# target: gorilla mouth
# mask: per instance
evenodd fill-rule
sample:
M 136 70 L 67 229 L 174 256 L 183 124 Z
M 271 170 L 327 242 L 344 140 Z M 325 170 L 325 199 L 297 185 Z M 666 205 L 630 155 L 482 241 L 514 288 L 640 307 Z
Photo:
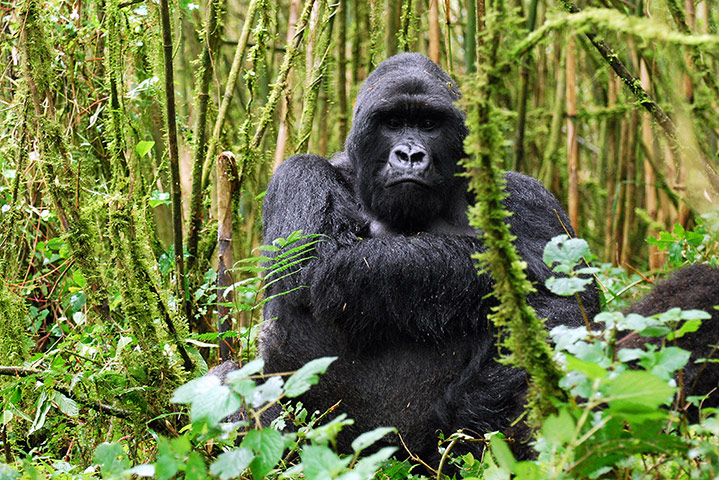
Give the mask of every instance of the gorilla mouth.
M 417 185 L 426 188 L 430 188 L 431 186 L 425 179 L 419 178 L 412 176 L 403 176 L 405 177 L 396 178 L 391 180 L 386 183 L 386 187 L 392 187 L 400 185 L 406 185 L 410 184 L 413 185 Z

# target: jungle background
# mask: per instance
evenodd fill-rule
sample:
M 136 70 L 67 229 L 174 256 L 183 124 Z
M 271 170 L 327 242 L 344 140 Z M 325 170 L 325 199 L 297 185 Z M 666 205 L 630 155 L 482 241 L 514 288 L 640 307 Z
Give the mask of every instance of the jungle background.
M 312 152 L 327 157 L 341 150 L 351 124 L 353 99 L 364 78 L 381 60 L 401 51 L 422 51 L 451 73 L 465 93 L 464 107 L 489 104 L 493 114 L 472 118 L 491 123 L 501 137 L 490 153 L 499 166 L 538 177 L 567 209 L 577 234 L 586 240 L 605 276 L 604 292 L 609 310 L 619 310 L 666 272 L 695 261 L 716 262 L 719 149 L 719 12 L 714 0 L 599 0 L 592 2 L 521 0 L 204 0 L 180 2 L 136 0 L 4 0 L 0 2 L 0 276 L 0 451 L 0 478 L 77 478 L 149 475 L 147 470 L 128 471 L 130 465 L 154 465 L 157 478 L 251 475 L 243 469 L 208 471 L 203 467 L 228 438 L 187 434 L 187 413 L 172 392 L 224 358 L 252 359 L 262 300 L 259 272 L 262 194 L 276 164 L 294 153 Z M 650 452 L 659 466 L 689 451 Z M 356 458 L 330 475 L 358 473 Z M 250 467 L 252 476 L 279 475 L 278 470 Z M 498 464 L 480 468 L 506 469 L 499 444 Z M 675 472 L 699 471 L 678 461 Z M 159 464 L 171 457 L 177 465 L 164 471 Z

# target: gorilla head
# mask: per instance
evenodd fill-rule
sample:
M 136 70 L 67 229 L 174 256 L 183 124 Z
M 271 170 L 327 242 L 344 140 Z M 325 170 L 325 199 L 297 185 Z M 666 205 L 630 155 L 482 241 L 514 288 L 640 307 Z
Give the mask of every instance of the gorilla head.
M 346 152 L 358 178 L 358 191 L 360 200 L 373 222 L 373 231 L 411 234 L 420 231 L 446 231 L 458 204 L 464 201 L 466 189 L 464 180 L 456 175 L 462 170 L 458 163 L 463 154 L 463 139 L 466 134 L 463 113 L 453 105 L 461 96 L 452 79 L 432 61 L 420 54 L 409 53 L 395 56 L 384 62 L 366 79 L 357 97 L 352 129 L 346 143 Z

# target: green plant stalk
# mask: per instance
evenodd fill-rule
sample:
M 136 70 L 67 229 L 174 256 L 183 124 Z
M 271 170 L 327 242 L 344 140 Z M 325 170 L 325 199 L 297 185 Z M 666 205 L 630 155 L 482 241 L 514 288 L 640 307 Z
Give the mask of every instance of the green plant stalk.
M 225 90 L 212 133 L 207 149 L 202 170 L 202 182 L 200 190 L 204 190 L 209 185 L 209 177 L 211 173 L 211 168 L 221 131 L 232 97 L 246 51 L 249 35 L 258 4 L 258 0 L 252 0 L 248 6 L 245 21 L 238 41 L 229 75 L 225 86 Z
M 451 36 L 451 29 L 452 25 L 451 21 L 451 17 L 450 0 L 445 0 L 445 40 L 447 52 L 447 66 L 448 72 L 451 76 L 454 74 L 453 69 L 453 56 Z
M 224 10 L 225 0 L 209 0 L 203 47 L 200 57 L 200 81 L 197 88 L 196 102 L 197 120 L 194 131 L 195 145 L 193 159 L 192 182 L 192 190 L 190 204 L 190 215 L 187 239 L 188 261 L 187 268 L 188 272 L 192 270 L 197 260 L 197 250 L 201 220 L 202 192 L 202 170 L 207 148 L 207 122 L 209 102 L 209 89 L 212 78 L 214 59 L 221 32 L 221 22 L 219 17 Z
M 110 237 L 120 274 L 118 278 L 123 294 L 122 311 L 140 348 L 139 352 L 130 352 L 122 359 L 126 366 L 142 370 L 146 377 L 143 381 L 151 388 L 150 393 L 143 396 L 152 407 L 149 412 L 152 417 L 166 410 L 172 390 L 179 384 L 179 377 L 171 367 L 162 348 L 163 343 L 156 327 L 155 319 L 162 317 L 166 323 L 171 338 L 178 347 L 178 352 L 183 359 L 185 372 L 193 369 L 192 363 L 178 338 L 173 322 L 164 306 L 159 291 L 155 288 L 151 272 L 143 258 L 143 250 L 146 246 L 135 228 L 131 200 L 120 194 L 116 194 L 109 202 L 109 223 Z
M 346 56 L 347 40 L 347 18 L 348 14 L 347 7 L 347 0 L 339 0 L 337 12 L 338 18 L 337 58 L 336 62 L 337 66 L 337 92 L 338 112 L 337 116 L 339 139 L 345 139 L 348 134 L 348 115 L 347 82 L 347 60 Z
M 179 164 L 179 149 L 177 135 L 173 59 L 172 32 L 168 0 L 160 0 L 160 12 L 162 32 L 162 40 L 164 63 L 165 108 L 167 137 L 172 189 L 171 190 L 175 270 L 177 277 L 176 292 L 181 301 L 182 306 L 188 322 L 193 318 L 192 306 L 188 299 L 188 288 L 184 265 L 184 259 L 182 205 Z
M 309 81 L 305 91 L 299 131 L 297 136 L 295 153 L 306 152 L 309 146 L 309 142 L 312 131 L 314 118 L 316 111 L 319 90 L 323 82 L 326 72 L 330 57 L 329 53 L 331 46 L 330 42 L 335 15 L 337 14 L 337 3 L 326 9 L 322 20 L 317 27 L 323 30 L 316 45 L 316 51 L 322 54 L 314 61 L 312 71 L 308 74 Z
M 492 6 L 498 10 L 487 25 L 480 51 L 481 59 L 463 100 L 467 108 L 467 122 L 470 132 L 465 141 L 465 150 L 469 156 L 465 163 L 470 180 L 470 187 L 477 197 L 477 204 L 469 210 L 470 223 L 482 231 L 486 252 L 477 255 L 481 268 L 490 273 L 495 282 L 493 296 L 500 302 L 489 317 L 498 330 L 501 343 L 510 352 L 507 360 L 526 371 L 530 382 L 527 397 L 531 423 L 536 424 L 555 411 L 554 402 L 566 399 L 566 393 L 557 386 L 563 374 L 552 358 L 552 350 L 547 342 L 543 321 L 537 318 L 535 311 L 527 302 L 527 296 L 534 290 L 524 271 L 525 265 L 516 251 L 508 225 L 504 220 L 508 213 L 501 202 L 508 195 L 504 192 L 501 167 L 502 157 L 496 153 L 502 151 L 503 139 L 500 130 L 502 120 L 497 118 L 490 99 L 499 82 L 497 75 L 491 68 L 499 63 L 497 54 L 501 32 L 504 27 L 502 20 L 506 16 L 501 1 Z
M 515 145 L 515 155 L 514 170 L 522 170 L 524 166 L 525 146 L 525 134 L 527 107 L 527 103 L 530 69 L 530 65 L 533 60 L 531 54 L 527 53 L 522 64 L 520 76 L 520 92 L 518 101 L 517 120 L 517 133 Z M 538 0 L 531 0 L 529 7 L 529 16 L 527 22 L 527 29 L 530 33 L 535 29 Z
M 368 71 L 374 70 L 381 58 L 382 43 L 379 39 L 385 30 L 383 18 L 385 9 L 385 0 L 374 0 L 370 2 L 370 12 L 369 16 L 370 20 L 370 41 L 368 55 Z
M 297 56 L 299 52 L 299 47 L 301 43 L 308 25 L 310 15 L 315 0 L 307 0 L 299 17 L 293 42 L 288 47 L 283 58 L 283 62 L 278 73 L 278 77 L 275 83 L 268 99 L 260 116 L 256 130 L 249 148 L 253 150 L 258 149 L 267 127 L 271 122 L 281 96 L 287 85 L 287 78 Z M 242 180 L 245 170 L 245 165 L 242 165 L 241 171 L 238 172 Z
M 107 113 L 108 121 L 108 146 L 111 155 L 117 160 L 114 164 L 118 167 L 117 171 L 111 172 L 113 182 L 125 182 L 130 175 L 127 159 L 125 155 L 126 148 L 124 127 L 125 123 L 123 116 L 125 112 L 121 103 L 121 93 L 118 88 L 122 83 L 122 67 L 120 63 L 122 56 L 121 29 L 122 21 L 117 0 L 107 0 L 104 18 L 106 22 L 105 27 L 107 34 L 107 55 L 105 59 L 107 79 L 110 91 L 110 107 Z
M 466 20 L 464 38 L 465 66 L 467 74 L 473 74 L 476 70 L 476 50 L 477 46 L 476 42 L 477 16 L 476 4 L 475 0 L 468 0 L 466 7 Z

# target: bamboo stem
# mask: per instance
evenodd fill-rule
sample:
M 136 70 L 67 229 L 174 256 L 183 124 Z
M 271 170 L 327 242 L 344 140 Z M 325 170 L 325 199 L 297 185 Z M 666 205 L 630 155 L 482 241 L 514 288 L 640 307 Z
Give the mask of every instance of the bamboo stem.
M 160 0 L 160 9 L 164 63 L 165 87 L 166 124 L 168 143 L 168 151 L 170 167 L 172 188 L 171 190 L 175 268 L 177 279 L 177 293 L 181 300 L 184 312 L 189 322 L 193 318 L 192 307 L 188 299 L 187 285 L 184 264 L 182 202 L 180 180 L 179 153 L 177 134 L 175 97 L 174 92 L 174 80 L 172 34 L 168 0 Z
M 520 79 L 520 92 L 518 101 L 517 122 L 517 133 L 515 145 L 515 170 L 521 170 L 524 166 L 524 160 L 525 148 L 524 144 L 528 90 L 530 71 L 530 64 L 532 60 L 531 54 L 527 53 L 524 57 L 521 70 Z M 531 0 L 529 8 L 529 16 L 527 22 L 528 31 L 532 32 L 535 28 L 538 0 Z
M 225 90 L 215 123 L 210 141 L 208 145 L 202 170 L 202 190 L 208 185 L 211 165 L 214 159 L 214 153 L 217 147 L 221 131 L 233 94 L 243 59 L 246 53 L 248 40 L 251 28 L 258 4 L 258 0 L 251 0 L 247 10 L 245 21 L 236 47 L 230 72 L 225 86 Z
M 429 0 L 429 55 L 430 59 L 439 65 L 440 61 L 440 42 L 441 36 L 439 22 L 439 8 L 438 4 L 439 0 Z
M 568 212 L 571 224 L 577 235 L 580 235 L 579 226 L 579 216 L 578 161 L 579 151 L 577 138 L 576 119 L 577 110 L 576 97 L 576 51 L 574 38 L 570 37 L 568 43 L 566 59 L 567 123 L 567 145 L 568 167 L 568 181 L 569 185 L 568 198 Z
M 191 204 L 187 243 L 188 257 L 187 271 L 191 271 L 195 264 L 197 259 L 197 248 L 201 223 L 202 189 L 202 170 L 207 148 L 207 118 L 209 103 L 209 91 L 213 70 L 213 61 L 219 40 L 221 31 L 219 23 L 218 14 L 224 10 L 224 0 L 209 0 L 207 18 L 205 24 L 205 35 L 200 60 L 201 78 L 199 83 L 196 101 L 197 105 L 197 120 L 194 131 L 195 145 L 193 159 Z
M 238 182 L 235 156 L 230 152 L 222 152 L 217 159 L 217 207 L 218 229 L 217 237 L 218 245 L 217 289 L 218 307 L 218 332 L 223 333 L 232 330 L 232 319 L 229 306 L 232 301 L 232 291 L 228 288 L 234 283 L 230 271 L 233 265 L 232 243 L 233 231 L 233 198 Z M 232 336 L 220 340 L 219 346 L 220 352 L 219 356 L 221 361 L 229 360 L 233 356 L 234 348 Z

